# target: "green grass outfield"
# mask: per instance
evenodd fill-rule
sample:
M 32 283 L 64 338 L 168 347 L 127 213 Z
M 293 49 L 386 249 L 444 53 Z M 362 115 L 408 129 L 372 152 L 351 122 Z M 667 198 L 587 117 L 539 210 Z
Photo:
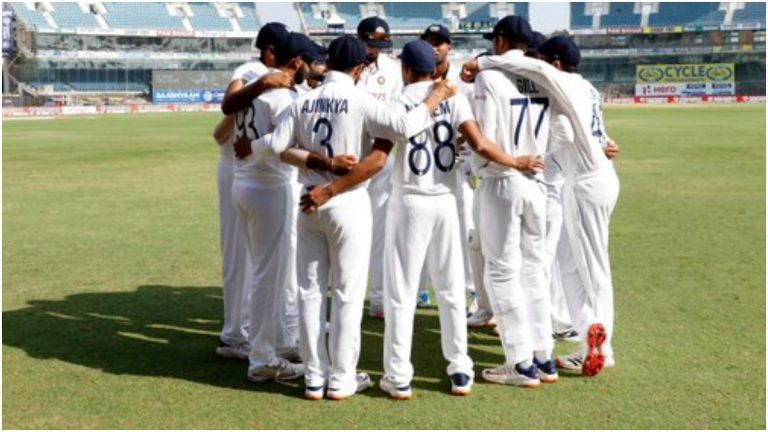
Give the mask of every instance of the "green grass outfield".
M 221 320 L 220 268 L 215 170 L 218 154 L 210 136 L 219 114 L 172 114 L 3 122 L 3 428 L 121 429 L 126 428 L 222 429 L 467 428 L 471 429 L 610 428 L 766 428 L 765 323 L 765 165 L 765 106 L 738 106 L 609 108 L 606 113 L 610 132 L 623 149 L 617 165 L 622 189 L 612 224 L 611 250 L 616 291 L 617 367 L 593 379 L 563 377 L 559 383 L 532 390 L 478 383 L 470 398 L 451 397 L 440 348 L 436 310 L 419 311 L 416 325 L 414 399 L 406 403 L 389 400 L 376 388 L 345 402 L 304 402 L 299 384 L 253 384 L 245 381 L 246 364 L 218 359 L 213 353 Z M 380 379 L 383 324 L 364 319 L 361 369 Z M 489 331 L 470 332 L 470 349 L 477 371 L 504 361 L 497 339 Z

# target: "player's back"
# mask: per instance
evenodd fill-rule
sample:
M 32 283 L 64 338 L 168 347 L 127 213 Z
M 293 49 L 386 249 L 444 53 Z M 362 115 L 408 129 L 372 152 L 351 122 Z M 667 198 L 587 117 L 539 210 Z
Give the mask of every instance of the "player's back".
M 246 135 L 253 140 L 271 133 L 274 129 L 277 121 L 277 117 L 291 105 L 298 95 L 295 91 L 283 88 L 268 90 L 252 101 L 251 105 L 236 114 L 236 133 L 238 137 Z M 235 175 L 240 178 L 258 179 L 263 182 L 281 184 L 288 180 L 296 178 L 296 168 L 280 161 L 279 157 L 274 154 L 268 154 L 263 157 L 258 157 L 251 155 L 243 159 L 238 159 L 235 164 Z M 280 70 L 270 69 L 269 73 L 278 73 Z
M 456 142 L 459 136 L 458 127 L 466 121 L 474 119 L 469 102 L 464 95 L 460 94 L 441 103 L 433 116 L 434 124 L 403 142 L 398 142 L 395 157 L 395 168 L 392 178 L 392 185 L 406 193 L 433 195 L 450 193 L 455 190 L 456 176 L 453 171 L 456 159 Z M 432 92 L 433 84 L 432 80 L 410 84 L 405 87 L 402 94 L 396 97 L 393 102 L 396 111 L 400 113 L 407 112 L 419 105 Z
M 333 71 L 328 74 L 323 85 L 301 96 L 292 107 L 294 117 L 297 121 L 296 127 L 297 147 L 316 152 L 328 158 L 343 154 L 354 155 L 361 159 L 365 150 L 362 145 L 365 123 L 365 104 L 370 98 L 364 91 L 356 87 L 353 78 L 345 73 Z M 308 185 L 322 184 L 333 181 L 336 177 L 332 173 L 301 169 L 299 176 L 299 182 Z
M 551 100 L 549 94 L 533 81 L 498 70 L 483 70 L 477 77 L 475 83 L 475 114 L 485 135 L 497 144 L 507 153 L 515 157 L 540 155 L 546 152 L 549 130 L 550 106 Z M 488 161 L 476 155 L 474 162 L 482 176 L 503 177 L 517 173 L 517 171 Z M 506 55 L 516 55 L 523 56 L 522 52 L 514 52 Z

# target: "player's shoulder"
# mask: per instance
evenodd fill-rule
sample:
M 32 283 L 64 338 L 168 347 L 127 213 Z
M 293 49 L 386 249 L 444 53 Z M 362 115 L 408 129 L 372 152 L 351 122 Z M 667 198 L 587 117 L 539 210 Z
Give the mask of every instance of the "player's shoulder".
M 269 69 L 259 60 L 252 60 L 237 67 L 234 72 L 232 77 L 232 81 L 239 80 L 243 80 L 247 82 L 255 80 L 268 73 Z

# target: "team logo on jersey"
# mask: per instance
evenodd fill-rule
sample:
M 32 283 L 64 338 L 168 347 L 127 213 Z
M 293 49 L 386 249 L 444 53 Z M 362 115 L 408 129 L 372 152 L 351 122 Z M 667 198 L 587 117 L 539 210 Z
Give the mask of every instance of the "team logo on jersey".
M 385 81 L 385 77 L 383 76 L 381 76 L 377 78 L 377 81 L 379 85 L 384 85 Z

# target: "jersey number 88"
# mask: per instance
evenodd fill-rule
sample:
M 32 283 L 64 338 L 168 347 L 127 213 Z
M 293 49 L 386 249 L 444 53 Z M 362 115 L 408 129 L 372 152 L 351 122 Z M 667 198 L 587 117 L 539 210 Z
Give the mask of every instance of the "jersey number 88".
M 442 120 L 435 123 L 432 129 L 433 138 L 436 145 L 433 152 L 431 154 L 427 146 L 429 138 L 427 129 L 421 132 L 421 133 L 410 138 L 411 149 L 408 154 L 408 160 L 409 166 L 412 172 L 417 175 L 424 175 L 429 171 L 432 165 L 432 157 L 434 157 L 435 165 L 437 169 L 443 172 L 449 172 L 455 164 L 456 154 L 454 143 L 455 132 L 450 124 L 446 120 Z M 423 151 L 426 157 L 426 162 L 424 167 L 417 167 L 417 155 Z M 446 149 L 450 150 L 449 164 L 446 166 L 441 158 L 442 152 Z

